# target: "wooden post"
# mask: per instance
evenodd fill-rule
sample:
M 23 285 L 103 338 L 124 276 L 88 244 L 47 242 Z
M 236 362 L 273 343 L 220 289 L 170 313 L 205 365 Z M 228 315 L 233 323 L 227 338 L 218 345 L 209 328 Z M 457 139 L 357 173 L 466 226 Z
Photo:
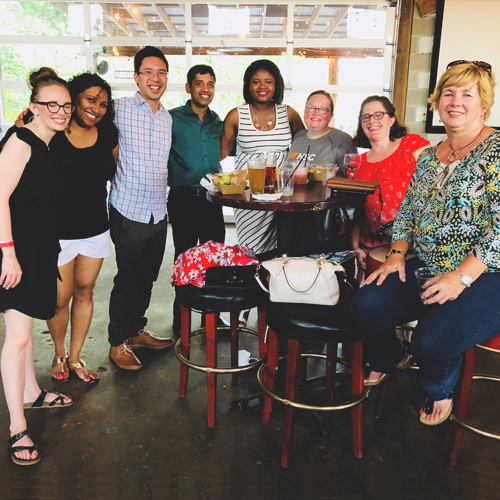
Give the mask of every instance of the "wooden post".
M 396 115 L 400 123 L 404 125 L 406 102 L 407 92 L 411 37 L 415 0 L 401 0 L 401 6 L 398 30 L 397 47 L 397 52 L 394 76 L 394 82 L 393 103 L 396 109 Z

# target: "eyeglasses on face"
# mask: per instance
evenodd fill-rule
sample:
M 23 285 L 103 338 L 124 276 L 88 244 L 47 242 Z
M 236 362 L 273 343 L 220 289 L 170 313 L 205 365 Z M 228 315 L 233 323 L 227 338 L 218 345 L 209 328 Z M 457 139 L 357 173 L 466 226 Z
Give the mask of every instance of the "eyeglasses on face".
M 488 63 L 483 61 L 475 61 L 461 60 L 457 60 L 452 62 L 451 62 L 447 65 L 446 69 L 448 69 L 454 66 L 465 64 L 472 64 L 481 69 L 487 72 L 490 77 L 491 77 L 492 66 Z
M 305 109 L 308 111 L 312 112 L 316 111 L 322 114 L 325 114 L 331 112 L 331 110 L 327 108 L 323 107 L 317 107 L 310 105 L 305 105 Z
M 72 113 L 74 109 L 74 105 L 70 103 L 66 103 L 62 105 L 61 105 L 56 102 L 47 102 L 37 101 L 34 103 L 47 106 L 48 111 L 54 114 L 58 113 L 61 108 L 62 108 L 64 113 L 66 114 L 70 114 Z
M 168 72 L 164 70 L 155 71 L 147 70 L 146 70 L 141 72 L 142 71 L 137 72 L 137 74 L 141 75 L 141 74 L 147 77 L 159 76 L 160 77 L 166 77 L 168 74 Z
M 382 120 L 384 116 L 385 115 L 390 113 L 378 111 L 372 114 L 365 114 L 360 116 L 361 122 L 365 123 L 369 122 L 372 117 L 376 120 Z

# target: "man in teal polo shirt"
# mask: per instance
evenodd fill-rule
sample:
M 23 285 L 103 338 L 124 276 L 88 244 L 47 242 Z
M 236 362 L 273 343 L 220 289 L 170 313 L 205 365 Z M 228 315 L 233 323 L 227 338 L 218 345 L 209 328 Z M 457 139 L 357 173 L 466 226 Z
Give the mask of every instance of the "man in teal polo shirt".
M 186 92 L 192 97 L 185 105 L 169 111 L 173 119 L 172 132 L 172 142 L 168 164 L 170 189 L 167 206 L 169 220 L 172 228 L 175 255 L 174 260 L 187 249 L 210 240 L 223 243 L 225 238 L 225 229 L 222 208 L 211 203 L 206 199 L 206 190 L 200 186 L 200 180 L 210 173 L 221 172 L 220 159 L 220 142 L 223 124 L 218 115 L 208 108 L 214 97 L 216 79 L 213 69 L 207 65 L 194 65 L 187 74 Z M 174 304 L 174 333 L 178 334 L 180 330 L 180 310 L 176 300 Z

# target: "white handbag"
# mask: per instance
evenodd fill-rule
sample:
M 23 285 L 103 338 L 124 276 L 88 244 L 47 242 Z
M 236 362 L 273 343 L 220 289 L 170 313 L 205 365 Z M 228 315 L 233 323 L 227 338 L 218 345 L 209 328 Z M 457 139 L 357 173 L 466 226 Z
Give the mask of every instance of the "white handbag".
M 318 259 L 304 257 L 290 257 L 284 256 L 266 261 L 261 264 L 270 274 L 268 290 L 263 286 L 257 272 L 255 277 L 262 288 L 270 293 L 271 302 L 300 303 L 335 306 L 339 301 L 340 290 L 336 272 L 342 272 L 345 276 L 345 269 L 340 265 L 326 260 L 324 254 Z

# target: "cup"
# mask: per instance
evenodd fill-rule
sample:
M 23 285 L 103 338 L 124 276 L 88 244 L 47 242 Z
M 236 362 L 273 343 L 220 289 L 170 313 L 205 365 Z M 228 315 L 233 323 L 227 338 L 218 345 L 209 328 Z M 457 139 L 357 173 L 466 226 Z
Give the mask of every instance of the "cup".
M 344 165 L 348 173 L 348 176 L 352 179 L 354 175 L 354 172 L 360 167 L 362 162 L 361 155 L 352 153 L 349 153 L 344 155 Z
M 422 299 L 422 295 L 427 289 L 423 287 L 428 280 L 436 276 L 435 272 L 429 267 L 423 267 L 415 270 L 415 274 L 417 281 L 418 288 L 420 297 L 423 302 L 437 294 L 438 292 L 435 293 L 426 299 Z
M 289 196 L 293 195 L 294 189 L 294 177 L 293 172 L 294 168 L 292 165 L 288 164 L 279 169 L 276 173 L 278 192 L 281 192 L 283 196 Z
M 259 194 L 264 192 L 265 184 L 266 164 L 259 159 L 249 159 L 247 162 L 247 168 L 248 174 L 249 186 L 251 193 L 255 194 Z
M 308 172 L 309 170 L 307 164 L 301 163 L 301 165 L 297 168 L 296 169 L 298 162 L 297 160 L 293 160 L 292 165 L 295 171 L 294 178 L 294 182 L 296 185 L 301 184 L 307 184 L 308 180 Z
M 337 173 L 339 168 L 338 165 L 334 164 L 325 164 L 323 165 L 322 166 L 322 182 L 323 186 L 326 186 L 326 181 L 331 178 L 335 177 L 336 173 Z
M 270 193 L 274 193 L 275 188 L 276 176 L 277 155 L 273 153 L 269 153 L 266 158 L 266 163 L 265 186 L 265 192 Z

